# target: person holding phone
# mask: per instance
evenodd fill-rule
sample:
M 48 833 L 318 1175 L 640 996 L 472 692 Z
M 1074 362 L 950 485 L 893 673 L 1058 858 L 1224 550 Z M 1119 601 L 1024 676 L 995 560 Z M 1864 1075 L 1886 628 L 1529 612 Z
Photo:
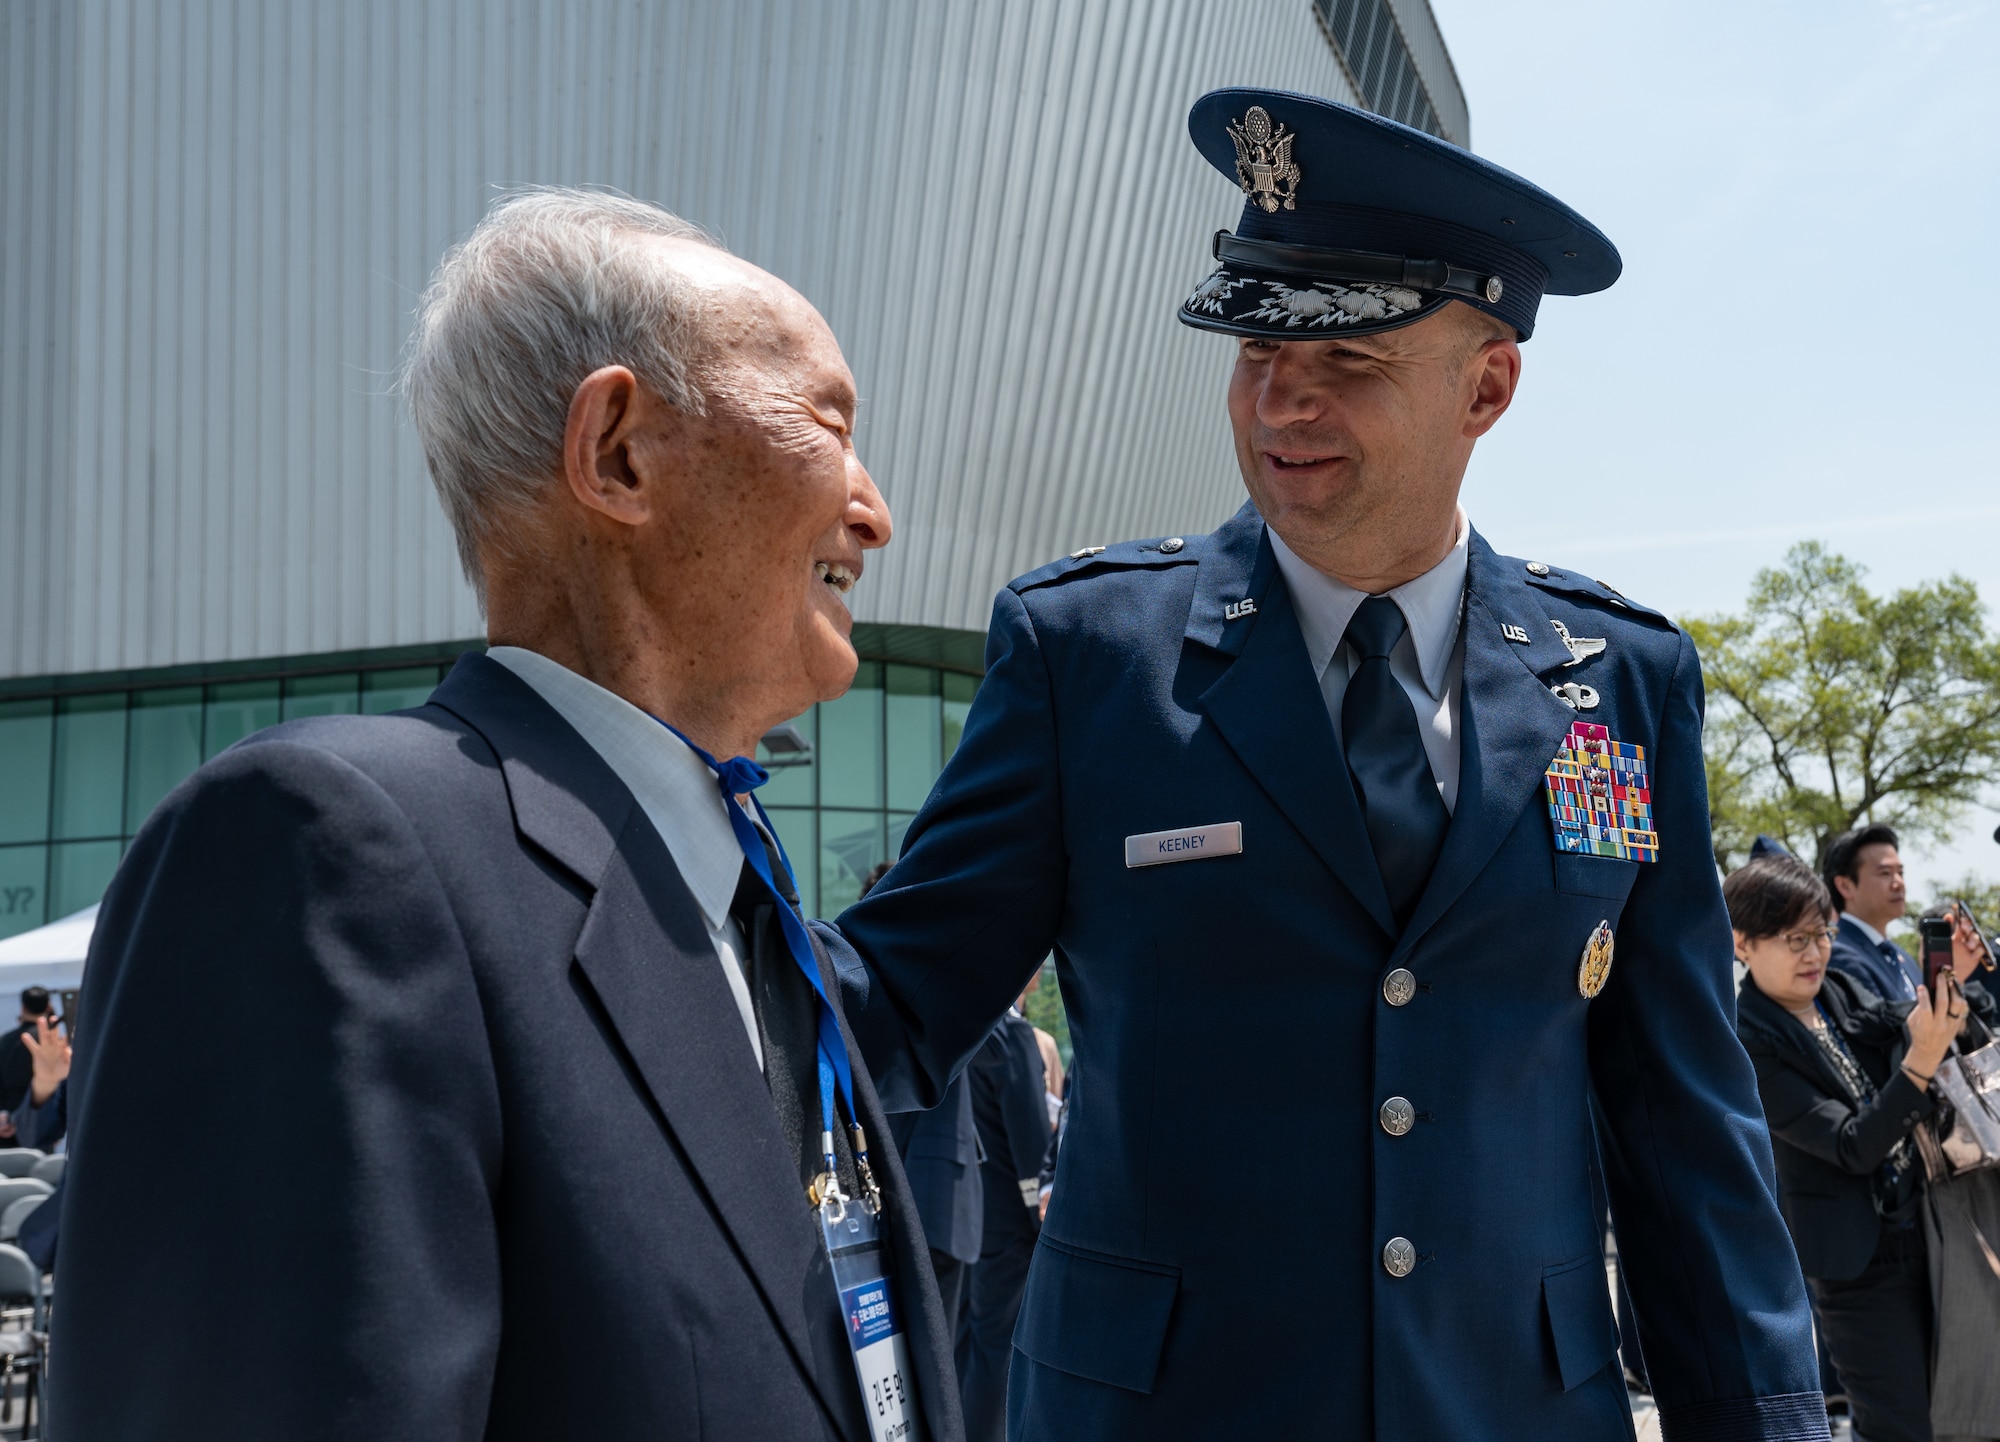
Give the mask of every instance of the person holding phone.
M 1731 875 L 1723 886 L 1738 958 L 1749 969 L 1738 994 L 1738 1034 L 1753 1063 L 1774 1147 L 1781 1208 L 1817 1306 L 1824 1342 L 1852 1407 L 1856 1435 L 1872 1442 L 1931 1442 L 1931 1362 L 1936 1328 L 1923 1211 L 1925 1174 L 1912 1134 L 1936 1109 L 1932 1078 L 1955 1040 L 1978 1046 L 1987 1039 L 1957 983 L 1985 958 L 1969 919 L 1959 917 L 1950 935 L 1952 965 L 1939 965 L 1914 1003 L 1883 1001 L 1852 975 L 1828 968 L 1837 917 L 1826 886 L 1809 868 L 1788 855 L 1754 861 Z

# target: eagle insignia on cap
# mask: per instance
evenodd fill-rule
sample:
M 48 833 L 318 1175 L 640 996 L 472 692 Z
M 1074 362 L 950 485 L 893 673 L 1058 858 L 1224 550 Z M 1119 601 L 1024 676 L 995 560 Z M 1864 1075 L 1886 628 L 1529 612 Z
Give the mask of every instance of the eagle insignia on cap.
M 1303 174 L 1290 156 L 1296 134 L 1286 132 L 1283 124 L 1275 124 L 1261 106 L 1250 106 L 1241 124 L 1224 122 L 1236 151 L 1236 171 L 1242 190 L 1267 213 L 1295 209 L 1295 196 Z

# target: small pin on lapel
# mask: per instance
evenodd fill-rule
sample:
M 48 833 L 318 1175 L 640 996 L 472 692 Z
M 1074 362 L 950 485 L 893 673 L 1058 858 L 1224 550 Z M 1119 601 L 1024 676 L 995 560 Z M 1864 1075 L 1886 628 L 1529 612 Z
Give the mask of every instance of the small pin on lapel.
M 1595 689 L 1575 682 L 1568 682 L 1550 687 L 1551 693 L 1574 710 L 1593 710 L 1600 704 L 1600 695 Z
M 1514 624 L 1502 623 L 1501 630 L 1504 639 L 1512 643 L 1525 645 L 1530 643 L 1530 638 L 1525 628 Z
M 1247 598 L 1227 605 L 1225 609 L 1225 621 L 1233 621 L 1255 615 L 1257 610 L 1254 599 Z
M 1084 560 L 1103 552 L 1107 547 L 1100 545 L 1083 547 L 1071 553 L 1069 559 L 1074 560 Z

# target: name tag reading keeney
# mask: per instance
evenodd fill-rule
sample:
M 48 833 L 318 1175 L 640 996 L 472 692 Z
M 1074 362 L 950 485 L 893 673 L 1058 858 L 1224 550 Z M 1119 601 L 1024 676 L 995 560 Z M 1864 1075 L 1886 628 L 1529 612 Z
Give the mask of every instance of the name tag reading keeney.
M 1127 868 L 1133 868 L 1242 853 L 1242 829 L 1240 821 L 1131 836 L 1125 839 L 1125 857 Z

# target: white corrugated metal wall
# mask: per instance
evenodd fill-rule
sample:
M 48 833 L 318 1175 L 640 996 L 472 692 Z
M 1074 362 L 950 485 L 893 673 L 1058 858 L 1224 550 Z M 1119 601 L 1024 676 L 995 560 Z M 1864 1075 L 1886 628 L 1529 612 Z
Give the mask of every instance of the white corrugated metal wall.
M 861 619 L 976 629 L 1005 578 L 1086 542 L 1213 526 L 1240 497 L 1221 405 L 1229 342 L 1179 327 L 1172 309 L 1204 271 L 1208 233 L 1235 220 L 1241 197 L 1196 158 L 1183 129 L 1191 100 L 1216 84 L 1267 84 L 1348 98 L 1308 0 L 1020 0 L 1016 3 L 626 0 L 7 0 L 0 26 L 0 676 L 64 673 L 407 644 L 477 634 L 479 621 L 389 382 L 415 297 L 442 249 L 477 219 L 498 186 L 529 182 L 609 184 L 694 218 L 819 303 L 845 347 L 865 397 L 860 446 L 897 515 L 898 537 L 855 597 Z
M 1460 146 L 1471 148 L 1468 105 L 1429 0 L 1386 0 L 1448 138 Z

